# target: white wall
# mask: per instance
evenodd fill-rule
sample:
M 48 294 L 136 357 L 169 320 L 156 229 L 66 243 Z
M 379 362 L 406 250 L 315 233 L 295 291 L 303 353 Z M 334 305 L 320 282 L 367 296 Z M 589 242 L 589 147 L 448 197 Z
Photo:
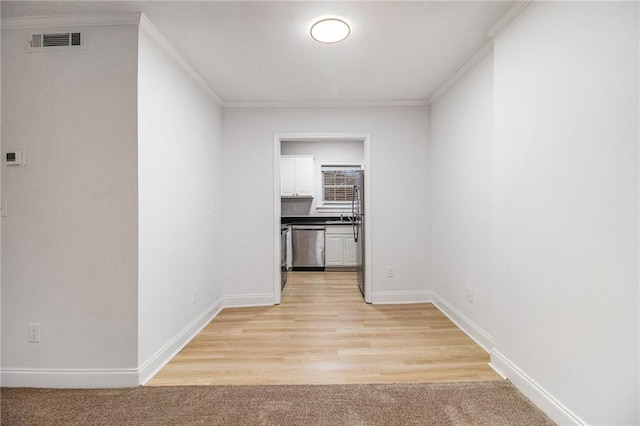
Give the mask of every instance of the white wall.
M 2 92 L 1 88 L 2 76 L 2 65 L 1 67 L 2 60 L 2 56 L 0 53 L 0 154 L 3 153 L 2 148 L 2 111 Z M 2 304 L 0 299 L 0 370 L 2 365 Z M 1 278 L 2 274 L 1 259 L 1 254 L 0 257 L 0 297 L 1 299 L 1 294 L 2 282 Z M 2 186 L 2 177 L 0 171 L 0 201 L 3 197 Z M 2 231 L 1 233 L 2 228 L 0 224 L 0 254 L 2 249 Z M 0 48 L 2 44 L 2 31 L 0 31 Z M 0 386 L 2 386 L 2 377 L 0 373 Z M 0 17 L 2 6 L 0 2 Z
M 437 295 L 493 339 L 492 364 L 506 374 L 526 395 L 559 422 L 584 422 L 588 424 L 637 424 L 639 399 L 638 208 L 639 66 L 638 3 L 533 3 L 495 39 L 493 59 L 488 56 L 431 107 L 431 278 Z M 467 303 L 466 286 L 475 287 L 474 304 Z
M 492 273 L 496 288 L 496 312 L 500 319 L 493 330 L 497 353 L 491 360 L 509 361 L 588 424 L 637 424 L 639 400 L 638 205 L 638 4 L 605 2 L 589 3 L 533 2 L 494 42 L 495 127 L 494 151 L 494 259 Z
M 222 296 L 220 244 L 222 237 L 220 204 L 222 200 L 222 168 L 221 107 L 142 29 L 139 37 L 138 103 L 138 145 L 139 213 L 138 364 L 143 365 L 188 327 L 195 320 L 213 306 Z
M 314 155 L 314 181 L 316 194 L 321 195 L 322 188 L 320 175 L 321 173 L 320 168 L 322 163 L 333 162 L 342 162 L 356 164 L 364 164 L 364 143 L 360 141 L 286 141 L 281 143 L 281 155 Z M 316 208 L 319 202 L 321 202 L 321 197 L 315 196 L 314 198 L 301 200 L 283 199 L 281 203 L 281 216 L 296 215 L 318 214 Z
M 25 48 L 32 30 L 2 30 L 2 137 L 4 150 L 24 150 L 27 154 L 27 166 L 10 168 L 2 165 L 2 192 L 9 205 L 8 217 L 2 217 L 2 353 L 3 385 L 11 385 L 14 374 L 60 369 L 126 372 L 136 367 L 137 311 L 137 245 L 136 126 L 137 26 L 82 27 L 86 45 L 82 51 L 67 52 L 28 53 Z M 27 325 L 32 322 L 41 324 L 41 343 L 28 343 Z
M 382 292 L 423 291 L 426 286 L 426 273 L 423 260 L 427 249 L 427 167 L 428 108 L 424 107 L 399 107 L 395 108 L 355 108 L 247 109 L 225 108 L 223 112 L 225 222 L 229 223 L 225 235 L 225 294 L 273 296 L 274 218 L 273 138 L 275 132 L 370 132 L 372 156 L 372 213 L 369 219 L 372 225 L 372 288 L 374 299 L 386 297 Z M 386 278 L 385 265 L 396 266 L 395 279 Z
M 493 55 L 489 54 L 444 95 L 431 105 L 430 170 L 430 282 L 435 292 L 460 313 L 485 331 L 494 329 L 494 293 L 491 279 L 492 173 L 493 117 Z M 473 288 L 473 303 L 469 302 L 469 287 Z
M 494 247 L 494 278 L 499 296 L 496 307 L 502 318 L 494 332 L 498 351 L 589 424 L 638 424 L 638 349 L 638 3 L 533 3 L 495 42 Z

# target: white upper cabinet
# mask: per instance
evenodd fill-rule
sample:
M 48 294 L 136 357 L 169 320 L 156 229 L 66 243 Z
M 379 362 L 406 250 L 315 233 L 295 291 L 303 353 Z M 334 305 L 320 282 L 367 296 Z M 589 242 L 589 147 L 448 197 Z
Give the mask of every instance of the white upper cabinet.
M 281 157 L 281 197 L 291 197 L 295 196 L 296 190 L 296 163 L 295 158 Z
M 281 156 L 281 197 L 294 197 L 313 198 L 314 183 L 314 165 L 312 156 Z
M 313 186 L 314 178 L 314 172 L 313 157 L 300 157 L 296 159 L 296 182 L 297 192 L 296 196 L 313 197 L 314 184 Z

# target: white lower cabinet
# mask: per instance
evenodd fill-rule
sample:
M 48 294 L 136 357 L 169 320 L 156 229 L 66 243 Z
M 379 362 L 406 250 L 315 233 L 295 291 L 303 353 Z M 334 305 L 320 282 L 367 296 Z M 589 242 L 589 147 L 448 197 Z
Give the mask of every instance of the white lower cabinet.
M 335 225 L 326 227 L 325 236 L 325 267 L 331 268 L 332 267 L 355 267 L 357 263 L 356 254 L 356 246 L 351 225 Z
M 352 232 L 348 235 L 343 235 L 344 251 L 344 266 L 357 266 L 357 257 L 356 243 Z
M 326 230 L 325 237 L 325 267 L 338 266 L 344 266 L 344 240 L 343 235 L 338 233 L 334 234 L 330 234 Z
M 292 260 L 293 256 L 292 245 L 292 230 L 290 225 L 288 233 L 287 231 L 286 248 L 286 258 L 287 270 L 291 270 L 292 268 Z

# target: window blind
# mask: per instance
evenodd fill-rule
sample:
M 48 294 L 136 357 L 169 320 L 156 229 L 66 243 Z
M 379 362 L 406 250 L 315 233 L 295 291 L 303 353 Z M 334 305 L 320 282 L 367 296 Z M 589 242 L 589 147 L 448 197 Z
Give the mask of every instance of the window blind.
M 324 166 L 321 168 L 322 178 L 322 197 L 323 203 L 350 203 L 353 199 L 353 187 L 356 183 L 356 172 L 361 169 L 355 166 L 351 167 L 345 166 Z

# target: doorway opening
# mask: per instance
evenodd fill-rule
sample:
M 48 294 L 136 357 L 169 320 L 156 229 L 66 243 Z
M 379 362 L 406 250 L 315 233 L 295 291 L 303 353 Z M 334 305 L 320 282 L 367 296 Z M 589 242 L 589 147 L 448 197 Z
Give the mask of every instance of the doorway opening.
M 287 216 L 297 211 L 304 214 L 335 215 L 342 218 L 341 214 L 352 217 L 343 213 L 348 208 L 350 212 L 351 205 L 340 208 L 340 203 L 322 203 L 323 197 L 316 197 L 316 193 L 323 193 L 322 183 L 317 181 L 313 184 L 312 193 L 304 192 L 304 188 L 298 190 L 298 194 L 291 197 L 290 202 L 282 203 L 282 195 L 281 156 L 283 152 L 301 154 L 292 143 L 298 143 L 302 145 L 313 146 L 317 143 L 334 144 L 339 143 L 360 144 L 362 148 L 362 160 L 357 162 L 349 159 L 331 158 L 330 162 L 326 157 L 315 165 L 319 171 L 323 162 L 327 165 L 338 164 L 352 166 L 359 162 L 359 167 L 363 170 L 362 189 L 361 196 L 364 201 L 360 215 L 366 218 L 361 224 L 360 236 L 363 250 L 362 265 L 362 292 L 366 303 L 371 303 L 371 218 L 371 138 L 369 133 L 304 133 L 275 133 L 274 138 L 274 272 L 273 278 L 274 284 L 274 304 L 280 304 L 282 299 L 282 245 L 284 241 L 281 237 L 281 218 L 283 214 L 283 205 Z

